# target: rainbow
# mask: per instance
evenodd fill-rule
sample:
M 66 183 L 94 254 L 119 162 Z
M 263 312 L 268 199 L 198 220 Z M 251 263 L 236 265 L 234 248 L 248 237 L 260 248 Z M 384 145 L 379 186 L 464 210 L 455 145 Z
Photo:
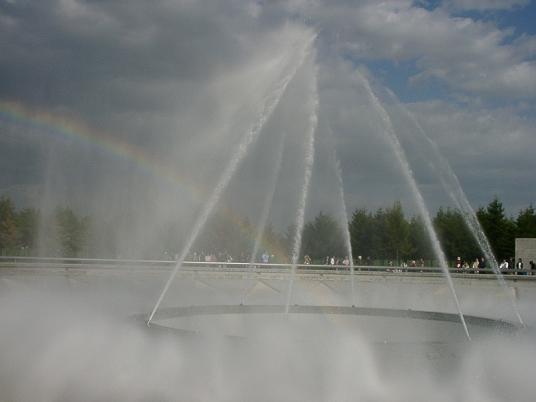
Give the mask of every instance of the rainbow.
M 103 131 L 96 131 L 80 120 L 55 114 L 48 111 L 33 109 L 16 102 L 6 101 L 0 101 L 0 125 L 7 124 L 42 132 L 67 140 L 75 140 L 88 145 L 116 159 L 124 160 L 146 174 L 169 181 L 171 185 L 185 189 L 185 195 L 195 196 L 199 201 L 208 198 L 209 189 L 202 187 L 186 178 L 168 165 L 162 163 L 161 159 L 155 157 L 136 145 L 123 141 L 112 135 Z M 240 231 L 254 238 L 254 227 L 245 223 L 243 219 L 235 214 L 227 207 L 224 212 L 227 217 L 238 226 Z M 283 254 L 275 244 L 265 244 L 264 247 L 270 249 L 277 249 L 279 253 Z
M 0 123 L 3 121 L 13 125 L 43 132 L 68 140 L 75 140 L 95 148 L 114 158 L 126 161 L 145 173 L 171 182 L 182 187 L 186 187 L 189 192 L 198 195 L 203 199 L 207 192 L 180 174 L 168 165 L 162 163 L 160 159 L 153 156 L 143 149 L 133 144 L 123 141 L 112 135 L 103 131 L 94 130 L 80 120 L 54 114 L 44 110 L 31 109 L 17 102 L 0 101 Z

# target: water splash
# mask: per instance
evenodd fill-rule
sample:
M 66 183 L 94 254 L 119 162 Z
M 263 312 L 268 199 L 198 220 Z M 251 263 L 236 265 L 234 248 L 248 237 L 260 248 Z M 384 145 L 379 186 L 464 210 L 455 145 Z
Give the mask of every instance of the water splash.
M 452 295 L 462 324 L 467 338 L 471 340 L 461 307 L 458 299 L 448 267 L 447 261 L 432 223 L 430 214 L 415 180 L 413 172 L 395 131 L 391 120 L 385 109 L 372 89 L 368 80 L 365 76 L 358 71 L 356 73 L 367 92 L 376 111 L 379 115 L 385 128 L 384 132 L 388 139 L 394 153 L 402 169 L 402 171 L 414 196 L 421 215 L 424 221 L 426 229 L 431 241 L 433 248 L 438 259 L 443 273 L 447 281 Z
M 353 307 L 355 304 L 355 295 L 354 272 L 354 263 L 351 242 L 351 238 L 348 225 L 349 222 L 347 209 L 344 193 L 344 184 L 343 180 L 342 169 L 339 158 L 338 158 L 335 146 L 333 145 L 331 158 L 334 161 L 338 187 L 338 193 L 340 204 L 341 220 L 343 223 L 343 235 L 350 263 L 351 283 L 351 302 Z M 334 139 L 334 134 L 330 126 L 328 124 L 328 131 L 330 134 L 331 139 Z
M 177 260 L 176 264 L 167 281 L 147 321 L 147 325 L 149 325 L 171 284 L 176 274 L 182 265 L 191 248 L 220 198 L 247 152 L 250 146 L 257 138 L 265 124 L 272 114 L 279 103 L 286 89 L 300 67 L 303 63 L 309 53 L 316 36 L 316 33 L 306 43 L 302 48 L 298 60 L 292 67 L 289 73 L 284 76 L 277 85 L 275 89 L 265 98 L 265 102 L 262 110 L 257 120 L 243 136 L 237 150 L 223 172 L 215 188 L 197 220 L 191 233 Z
M 248 269 L 248 272 L 251 273 L 253 269 L 258 251 L 260 247 L 270 212 L 281 168 L 284 150 L 285 141 L 287 136 L 287 131 L 282 131 L 281 136 L 274 166 L 275 166 L 270 185 L 266 194 L 267 194 L 257 227 L 257 232 L 253 249 Z M 241 303 L 245 304 L 246 299 L 248 292 L 247 282 L 241 298 Z
M 318 116 L 319 102 L 317 76 L 317 68 L 314 64 L 310 103 L 311 101 L 311 112 L 309 116 L 309 127 L 305 160 L 305 167 L 304 178 L 301 190 L 301 196 L 298 208 L 296 220 L 296 228 L 291 259 L 291 269 L 290 278 L 287 291 L 285 307 L 285 312 L 288 313 L 292 295 L 293 286 L 295 278 L 297 265 L 301 249 L 306 205 L 310 184 L 314 162 L 315 144 L 315 134 L 318 123 Z
M 412 112 L 399 101 L 394 93 L 388 89 L 386 89 L 389 95 L 395 102 L 398 107 L 403 110 L 413 124 L 417 129 L 417 131 L 429 146 L 433 154 L 429 159 L 440 180 L 443 187 L 461 213 L 464 220 L 473 236 L 477 242 L 486 259 L 489 263 L 500 285 L 503 289 L 508 290 L 509 286 L 507 285 L 503 275 L 500 271 L 497 261 L 492 250 L 491 246 L 475 213 L 465 194 L 457 176 L 448 162 L 441 153 L 437 145 L 427 134 Z M 524 326 L 524 323 L 514 298 L 512 296 L 512 305 L 516 316 L 519 322 Z M 512 293 L 508 291 L 508 294 L 512 295 Z

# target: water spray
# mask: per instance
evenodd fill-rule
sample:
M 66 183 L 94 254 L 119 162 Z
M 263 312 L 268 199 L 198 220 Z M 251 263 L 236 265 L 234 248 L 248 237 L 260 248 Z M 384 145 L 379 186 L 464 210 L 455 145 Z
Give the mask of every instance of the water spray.
M 443 273 L 446 279 L 467 338 L 470 342 L 471 338 L 467 326 L 454 286 L 448 267 L 447 261 L 432 223 L 429 212 L 415 179 L 414 175 L 394 128 L 390 117 L 385 109 L 372 89 L 369 82 L 364 75 L 357 71 L 355 72 L 362 83 L 373 105 L 381 119 L 385 129 L 383 130 L 402 169 L 403 174 L 413 193 L 433 247 Z

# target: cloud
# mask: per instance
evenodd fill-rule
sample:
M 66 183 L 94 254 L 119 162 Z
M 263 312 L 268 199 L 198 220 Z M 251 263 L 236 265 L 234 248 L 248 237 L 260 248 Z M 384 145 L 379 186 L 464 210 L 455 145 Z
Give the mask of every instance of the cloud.
M 529 0 L 448 0 L 446 2 L 446 6 L 457 10 L 476 10 L 480 11 L 489 10 L 507 10 L 518 7 L 523 7 L 529 4 Z
M 448 8 L 441 7 L 431 10 L 416 6 L 413 1 L 367 1 L 356 4 L 343 1 L 333 2 L 299 2 L 301 13 L 323 29 L 327 47 L 334 53 L 341 53 L 357 60 L 388 60 L 394 63 L 401 61 L 413 61 L 418 71 L 410 81 L 416 83 L 436 79 L 447 84 L 454 90 L 463 91 L 496 99 L 529 98 L 533 99 L 536 95 L 536 68 L 533 61 L 533 36 L 527 36 L 521 41 L 511 41 L 513 31 L 508 28 L 499 28 L 491 22 L 451 15 Z
M 496 195 L 510 206 L 509 211 L 514 214 L 534 200 L 532 189 L 534 181 L 531 173 L 536 167 L 532 151 L 536 146 L 536 139 L 533 134 L 536 122 L 532 118 L 520 117 L 514 111 L 507 109 L 496 109 L 491 111 L 477 107 L 460 107 L 440 101 L 417 103 L 411 106 L 426 131 L 438 145 L 443 154 L 448 160 L 459 177 L 464 189 L 475 206 L 484 206 Z
M 60 135 L 52 127 L 47 130 L 3 119 L 0 126 L 2 161 L 11 161 L 0 177 L 1 190 L 19 192 L 21 198 L 32 196 L 40 206 L 70 203 L 116 223 L 116 231 L 126 233 L 119 241 L 134 251 L 155 248 L 154 231 L 176 218 L 186 233 L 244 134 L 258 118 L 263 101 L 304 39 L 314 31 L 319 32 L 315 45 L 319 70 L 320 108 L 316 164 L 308 213 L 337 211 L 335 165 L 326 158 L 333 146 L 339 151 L 349 211 L 358 206 L 386 206 L 396 199 L 411 200 L 382 132 L 381 125 L 355 75 L 356 68 L 368 68 L 370 77 L 376 76 L 375 63 L 390 63 L 392 78 L 400 81 L 398 63 L 411 64 L 409 83 L 424 88 L 439 82 L 445 89 L 436 99 L 409 106 L 433 136 L 468 189 L 471 202 L 485 204 L 496 193 L 506 198 L 513 209 L 531 202 L 531 193 L 512 189 L 516 182 L 529 189 L 534 163 L 528 160 L 527 151 L 532 146 L 533 118 L 525 117 L 534 109 L 536 36 L 525 34 L 515 36 L 513 29 L 499 28 L 493 22 L 454 16 L 448 7 L 425 9 L 408 0 L 359 2 L 307 0 L 257 2 L 163 1 L 156 5 L 141 1 L 88 2 L 73 0 L 45 0 L 38 2 L 3 2 L 0 6 L 0 100 L 17 101 L 33 114 L 51 114 L 59 121 L 75 123 L 116 143 L 115 154 L 103 144 Z M 270 221 L 282 229 L 291 222 L 302 176 L 303 144 L 307 118 L 308 76 L 301 70 L 291 84 L 269 122 L 265 125 L 258 145 L 254 145 L 221 203 L 251 217 L 257 216 L 281 131 L 287 131 L 288 139 Z M 414 169 L 432 206 L 441 205 L 444 201 L 421 159 Z M 412 128 L 397 114 L 392 117 L 402 136 Z M 120 151 L 135 148 L 138 158 Z

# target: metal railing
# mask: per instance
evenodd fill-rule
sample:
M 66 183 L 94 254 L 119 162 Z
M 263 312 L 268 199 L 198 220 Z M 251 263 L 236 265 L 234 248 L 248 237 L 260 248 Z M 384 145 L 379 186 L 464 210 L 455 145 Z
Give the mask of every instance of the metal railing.
M 82 258 L 42 257 L 0 256 L 0 268 L 38 268 L 97 269 L 103 270 L 111 269 L 135 270 L 139 269 L 170 270 L 175 266 L 176 261 L 168 260 L 120 259 Z M 287 263 L 260 263 L 226 262 L 184 261 L 182 269 L 186 270 L 240 272 L 275 272 L 280 273 L 290 271 L 291 265 Z M 441 269 L 437 267 L 404 267 L 362 265 L 353 267 L 356 275 L 371 274 L 398 275 L 410 274 L 415 275 L 442 275 Z M 341 274 L 350 274 L 350 267 L 343 265 L 330 265 L 300 264 L 296 266 L 299 273 Z M 457 276 L 485 277 L 496 276 L 490 268 L 478 269 L 470 269 L 448 268 L 452 275 Z M 536 273 L 525 270 L 508 269 L 500 271 L 507 278 L 514 279 L 523 278 L 536 280 Z

